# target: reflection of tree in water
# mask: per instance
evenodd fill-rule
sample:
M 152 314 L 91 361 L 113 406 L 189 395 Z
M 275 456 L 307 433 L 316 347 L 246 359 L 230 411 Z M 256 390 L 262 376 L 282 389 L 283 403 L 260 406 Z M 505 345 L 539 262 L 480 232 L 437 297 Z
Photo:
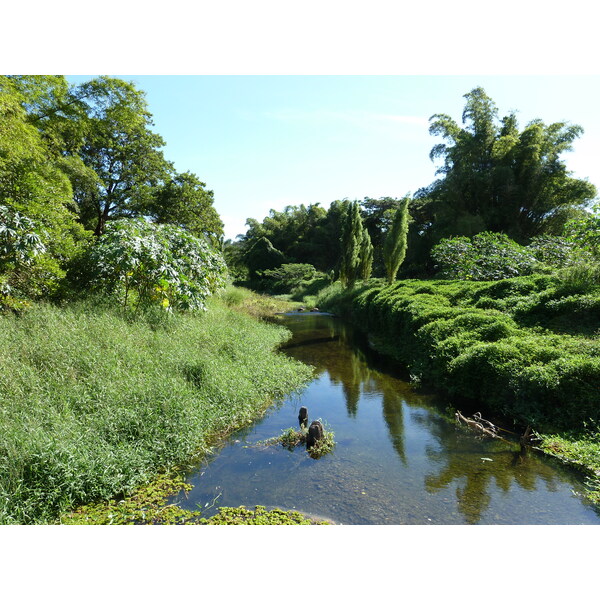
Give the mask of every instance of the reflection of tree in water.
M 398 396 L 397 392 L 389 389 L 383 389 L 383 416 L 388 428 L 392 444 L 399 456 L 403 464 L 407 465 L 404 436 L 404 426 L 403 401 Z
M 535 490 L 539 480 L 544 481 L 549 491 L 555 491 L 560 477 L 558 472 L 543 463 L 521 455 L 516 444 L 510 445 L 496 440 L 475 438 L 472 433 L 450 428 L 449 424 L 434 414 L 423 412 L 413 415 L 413 419 L 426 427 L 438 443 L 437 447 L 427 447 L 427 455 L 433 461 L 445 464 L 438 474 L 425 477 L 425 487 L 428 492 L 434 493 L 447 488 L 451 484 L 456 481 L 457 486 L 456 493 L 458 509 L 464 516 L 467 523 L 475 524 L 480 521 L 491 500 L 490 487 L 493 481 L 507 495 L 513 483 L 528 491 Z M 490 457 L 492 461 L 481 460 Z
M 341 386 L 346 403 L 347 414 L 351 417 L 356 417 L 360 399 L 363 394 L 376 395 L 382 398 L 383 417 L 388 427 L 391 441 L 402 462 L 406 464 L 406 455 L 404 445 L 404 433 L 403 400 L 411 395 L 408 384 L 396 378 L 382 373 L 374 367 L 378 361 L 377 355 L 366 348 L 362 349 L 352 328 L 346 326 L 341 320 L 304 316 L 292 323 L 290 327 L 294 333 L 293 341 L 286 345 L 286 352 L 298 359 L 314 365 L 318 375 L 326 370 L 332 383 Z

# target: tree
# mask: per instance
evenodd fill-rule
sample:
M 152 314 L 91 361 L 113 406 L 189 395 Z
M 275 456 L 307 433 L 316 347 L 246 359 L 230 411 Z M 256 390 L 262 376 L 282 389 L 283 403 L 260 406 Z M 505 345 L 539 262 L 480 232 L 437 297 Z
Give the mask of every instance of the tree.
M 87 239 L 83 229 L 77 222 L 76 208 L 72 200 L 72 186 L 64 168 L 67 160 L 57 148 L 60 144 L 55 139 L 50 144 L 49 136 L 33 124 L 33 120 L 26 107 L 35 106 L 41 102 L 38 96 L 28 96 L 28 88 L 22 80 L 1 76 L 0 81 L 0 204 L 29 220 L 35 234 L 39 236 L 46 249 L 45 253 L 38 253 L 26 271 L 21 270 L 19 280 L 13 282 L 13 291 L 29 297 L 48 295 L 54 290 L 65 274 L 64 267 Z
M 286 262 L 285 257 L 282 252 L 275 248 L 268 238 L 263 236 L 254 242 L 246 251 L 244 255 L 244 261 L 248 269 L 250 279 L 256 279 L 259 272 L 269 269 L 276 269 Z
M 383 256 L 388 283 L 393 283 L 397 273 L 406 256 L 409 219 L 408 209 L 409 199 L 404 197 L 400 206 L 395 212 L 391 226 L 387 234 L 383 247 Z
M 96 175 L 96 179 L 75 187 L 75 199 L 78 203 L 83 223 L 98 235 L 103 233 L 107 222 L 112 219 L 143 214 L 143 208 L 152 203 L 155 188 L 170 177 L 173 167 L 164 157 L 160 148 L 165 145 L 163 139 L 151 129 L 153 124 L 144 93 L 136 89 L 133 84 L 115 78 L 101 77 L 81 85 L 78 94 L 85 109 L 83 141 L 78 152 L 83 161 Z
M 218 246 L 223 239 L 223 224 L 213 204 L 214 198 L 213 191 L 205 189 L 205 183 L 201 182 L 195 174 L 188 172 L 176 175 L 158 189 L 143 212 L 149 214 L 155 222 L 162 224 L 172 224 L 180 226 L 187 231 L 197 237 L 206 237 L 213 245 Z
M 341 248 L 340 279 L 342 283 L 345 287 L 352 287 L 357 279 L 360 277 L 361 255 L 361 249 L 363 246 L 363 228 L 359 205 L 357 201 L 349 203 L 349 208 L 345 219 L 342 226 L 342 232 L 340 240 Z
M 363 226 L 362 232 L 360 250 L 360 263 L 358 269 L 359 277 L 365 281 L 367 281 L 371 276 L 374 254 L 374 250 L 368 230 Z
M 393 217 L 397 209 L 401 203 L 400 199 L 388 197 L 384 197 L 376 199 L 365 197 L 360 203 L 364 227 L 368 230 L 374 248 L 373 267 L 374 276 L 379 277 L 385 275 L 385 268 L 383 256 L 383 246 L 386 235 L 392 223 Z
M 432 245 L 449 236 L 472 236 L 483 231 L 501 232 L 524 244 L 532 237 L 556 230 L 557 223 L 562 224 L 575 208 L 584 206 L 596 193 L 595 187 L 587 181 L 572 178 L 561 158 L 562 153 L 572 150 L 572 144 L 583 132 L 582 127 L 562 122 L 547 125 L 538 119 L 532 121 L 520 132 L 515 113 L 499 119 L 497 107 L 482 88 L 475 88 L 465 96 L 466 102 L 462 117 L 462 127 L 446 114 L 436 114 L 431 117 L 430 134 L 443 137 L 444 142 L 435 145 L 429 154 L 432 160 L 441 158 L 443 162 L 436 173 L 443 176 L 414 195 L 421 200 L 421 221 L 415 221 L 419 232 Z

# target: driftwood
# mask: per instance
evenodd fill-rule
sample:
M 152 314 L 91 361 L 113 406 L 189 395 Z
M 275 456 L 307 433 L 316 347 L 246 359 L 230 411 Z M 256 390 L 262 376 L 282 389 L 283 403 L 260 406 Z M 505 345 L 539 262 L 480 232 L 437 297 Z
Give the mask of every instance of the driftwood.
M 482 418 L 480 413 L 476 413 L 470 418 L 464 417 L 460 411 L 456 411 L 455 415 L 457 422 L 463 423 L 479 432 L 494 438 L 507 442 L 509 441 L 498 435 L 498 427 L 497 427 L 489 421 Z
M 456 411 L 455 415 L 457 422 L 465 424 L 481 433 L 508 443 L 515 443 L 506 439 L 499 434 L 500 428 L 489 421 L 482 418 L 481 413 L 477 412 L 469 418 L 463 416 L 460 411 Z M 519 439 L 519 444 L 521 448 L 521 456 L 523 456 L 529 448 L 540 441 L 536 434 L 532 430 L 529 424 L 524 432 Z M 513 435 L 518 435 L 506 430 L 502 430 Z

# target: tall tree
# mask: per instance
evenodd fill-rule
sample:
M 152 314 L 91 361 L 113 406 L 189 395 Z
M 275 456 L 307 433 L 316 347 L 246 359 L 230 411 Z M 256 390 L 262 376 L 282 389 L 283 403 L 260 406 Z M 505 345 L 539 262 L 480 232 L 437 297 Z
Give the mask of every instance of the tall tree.
M 403 262 L 406 255 L 409 219 L 408 208 L 409 198 L 404 198 L 400 206 L 396 211 L 390 228 L 385 239 L 383 250 L 384 261 L 388 283 L 393 283 L 399 269 Z
M 83 222 L 98 235 L 102 233 L 108 220 L 126 216 L 133 216 L 141 213 L 143 207 L 151 203 L 154 188 L 169 178 L 173 171 L 172 166 L 164 157 L 160 148 L 165 145 L 162 137 L 151 130 L 153 124 L 144 93 L 136 89 L 133 84 L 115 78 L 101 77 L 81 84 L 78 94 L 85 106 L 84 138 L 79 153 L 85 164 L 94 171 L 97 177 L 95 185 L 86 185 L 75 189 L 75 199 L 79 205 Z
M 486 230 L 506 234 L 520 243 L 527 243 L 532 237 L 548 232 L 558 232 L 564 223 L 596 195 L 596 188 L 586 180 L 574 179 L 561 158 L 562 154 L 572 149 L 572 144 L 583 132 L 581 126 L 560 122 L 547 125 L 538 119 L 530 121 L 521 132 L 514 112 L 499 120 L 497 106 L 480 86 L 466 94 L 461 126 L 445 113 L 431 116 L 430 134 L 443 137 L 443 141 L 432 148 L 429 158 L 443 161 L 436 174 L 442 176 L 429 186 L 418 191 L 411 211 L 414 221 L 415 233 L 420 239 L 418 246 L 425 253 L 441 239 L 456 235 L 471 236 Z
M 358 200 L 350 204 L 345 220 L 344 219 L 340 241 L 341 251 L 340 280 L 345 287 L 352 287 L 360 275 L 359 270 L 361 263 L 361 249 L 363 241 L 363 227 Z
M 374 255 L 374 248 L 368 231 L 366 227 L 363 227 L 362 231 L 360 251 L 360 262 L 358 270 L 360 278 L 366 281 L 371 277 Z
M 35 125 L 27 112 L 27 108 L 35 104 L 35 97 L 30 97 L 27 86 L 20 80 L 10 77 L 0 76 L 0 204 L 10 208 L 10 214 L 16 213 L 31 221 L 32 233 L 39 235 L 47 252 L 38 254 L 28 266 L 26 275 L 22 273 L 12 286 L 15 291 L 31 297 L 45 295 L 52 291 L 64 274 L 65 263 L 76 252 L 78 245 L 85 237 L 82 227 L 76 221 L 76 215 L 73 209 L 71 184 L 63 168 L 64 164 L 61 155 Z

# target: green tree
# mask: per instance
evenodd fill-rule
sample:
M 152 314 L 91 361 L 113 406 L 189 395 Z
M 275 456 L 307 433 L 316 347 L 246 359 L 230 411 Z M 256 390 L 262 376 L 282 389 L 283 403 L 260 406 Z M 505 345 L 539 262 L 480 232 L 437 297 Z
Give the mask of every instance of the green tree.
M 223 224 L 219 215 L 213 205 L 214 199 L 213 191 L 205 189 L 205 183 L 201 182 L 195 174 L 187 172 L 176 175 L 158 189 L 143 212 L 150 215 L 157 223 L 178 225 L 197 237 L 205 237 L 210 240 L 213 245 L 219 246 L 223 237 Z
M 390 284 L 395 280 L 397 273 L 405 258 L 407 247 L 407 239 L 409 223 L 409 215 L 408 208 L 409 200 L 407 196 L 402 201 L 400 206 L 395 212 L 392 223 L 385 238 L 383 249 L 383 256 L 387 279 Z
M 263 236 L 253 242 L 245 252 L 244 257 L 244 261 L 248 269 L 248 273 L 251 280 L 257 278 L 259 272 L 269 269 L 276 269 L 286 262 L 285 257 L 281 251 L 274 247 L 270 240 Z
M 400 199 L 388 197 L 383 197 L 377 199 L 366 197 L 360 202 L 363 224 L 369 233 L 374 249 L 373 270 L 374 276 L 379 277 L 385 276 L 385 268 L 383 256 L 383 249 L 384 241 L 388 231 L 391 226 L 394 214 L 401 203 Z
M 363 227 L 362 232 L 360 250 L 360 263 L 358 269 L 359 273 L 359 277 L 365 281 L 371 277 L 374 254 L 374 248 L 368 231 L 366 227 Z
M 85 165 L 95 173 L 96 179 L 75 187 L 75 199 L 79 206 L 82 220 L 88 229 L 93 229 L 96 235 L 102 234 L 108 220 L 143 214 L 144 208 L 152 204 L 155 188 L 168 179 L 172 173 L 172 166 L 164 157 L 160 148 L 165 145 L 162 137 L 152 131 L 153 123 L 144 94 L 132 84 L 116 78 L 101 77 L 82 84 L 77 92 L 85 111 L 83 140 L 78 152 Z
M 340 280 L 345 287 L 352 287 L 357 279 L 360 277 L 361 255 L 361 249 L 363 245 L 363 227 L 358 200 L 350 203 L 346 217 L 343 223 L 340 241 L 341 249 L 340 276 Z
M 39 104 L 39 98 L 27 96 L 30 86 L 26 86 L 21 79 L 0 76 L 0 203 L 32 222 L 35 231 L 46 247 L 46 252 L 38 254 L 33 262 L 21 276 L 13 285 L 13 292 L 30 297 L 36 297 L 51 294 L 65 274 L 64 267 L 87 239 L 83 229 L 77 222 L 76 207 L 72 199 L 73 193 L 70 180 L 65 171 L 65 164 L 69 161 L 57 149 L 58 142 L 50 141 L 44 131 L 33 124 L 31 116 L 27 112 L 27 108 Z
M 573 178 L 561 158 L 562 154 L 572 149 L 572 144 L 583 132 L 582 127 L 562 122 L 547 125 L 538 119 L 532 121 L 520 132 L 515 113 L 499 119 L 497 107 L 482 88 L 475 88 L 465 96 L 466 102 L 462 117 L 462 127 L 446 114 L 436 114 L 431 117 L 430 134 L 442 137 L 444 141 L 431 148 L 430 159 L 443 161 L 437 172 L 442 177 L 416 193 L 415 233 L 431 247 L 443 238 L 459 235 L 472 236 L 483 231 L 505 233 L 520 243 L 526 243 L 534 236 L 557 231 L 578 207 L 582 207 L 597 194 L 595 187 L 587 181 Z

